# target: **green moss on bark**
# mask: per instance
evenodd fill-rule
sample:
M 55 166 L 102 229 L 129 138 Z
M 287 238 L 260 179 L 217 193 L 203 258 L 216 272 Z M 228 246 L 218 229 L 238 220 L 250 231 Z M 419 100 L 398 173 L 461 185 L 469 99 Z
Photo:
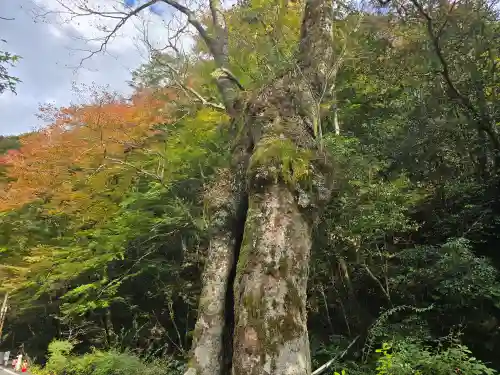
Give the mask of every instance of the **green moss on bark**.
M 255 177 L 259 180 L 265 179 L 273 183 L 277 183 L 282 181 L 293 186 L 300 183 L 303 183 L 311 178 L 311 166 L 312 152 L 306 149 L 302 149 L 298 147 L 290 140 L 277 137 L 262 139 L 257 146 L 250 160 L 249 171 L 250 177 Z
M 248 264 L 249 259 L 254 245 L 253 241 L 257 238 L 260 238 L 258 231 L 257 218 L 258 213 L 252 206 L 252 202 L 248 202 L 250 206 L 247 212 L 247 216 L 245 224 L 245 228 L 236 267 L 236 278 L 237 284 L 240 279 Z
M 258 339 L 260 355 L 263 357 L 267 354 L 272 358 L 285 343 L 303 335 L 303 327 L 296 322 L 295 316 L 299 313 L 302 308 L 302 303 L 299 295 L 295 287 L 291 282 L 287 282 L 287 291 L 285 295 L 285 315 L 278 314 L 272 317 L 273 311 L 267 311 L 263 297 L 263 291 L 252 293 L 248 293 L 242 301 L 242 308 L 247 312 L 247 318 L 246 327 L 251 327 L 256 331 Z M 273 310 L 276 310 L 279 306 L 275 299 L 272 304 Z

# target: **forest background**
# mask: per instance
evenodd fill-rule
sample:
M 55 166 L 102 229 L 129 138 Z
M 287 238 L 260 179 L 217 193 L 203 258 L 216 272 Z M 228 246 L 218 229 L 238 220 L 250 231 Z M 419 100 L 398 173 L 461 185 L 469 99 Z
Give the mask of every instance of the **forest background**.
M 500 244 L 500 134 L 500 29 L 498 5 L 490 1 L 468 0 L 451 2 L 411 0 L 369 5 L 335 2 L 330 65 L 330 96 L 319 107 L 322 122 L 313 129 L 320 148 L 333 162 L 333 192 L 324 204 L 313 229 L 307 298 L 307 323 L 313 369 L 334 358 L 327 371 L 347 370 L 348 374 L 491 374 L 500 369 L 497 352 L 500 344 L 500 257 L 495 250 Z M 239 135 L 212 73 L 217 67 L 202 36 L 194 34 L 194 48 L 184 52 L 177 34 L 163 51 L 151 48 L 151 60 L 132 73 L 133 96 L 127 97 L 96 86 L 80 88 L 88 102 L 62 108 L 46 106 L 39 113 L 50 125 L 25 135 L 0 138 L 0 273 L 2 294 L 8 293 L 10 306 L 1 342 L 3 348 L 23 347 L 47 371 L 86 374 L 154 373 L 181 374 L 187 368 L 203 285 L 202 274 L 213 233 L 210 200 L 230 165 L 233 142 Z M 228 31 L 228 68 L 243 90 L 243 101 L 294 66 L 298 52 L 304 3 L 249 0 L 222 10 Z M 289 185 L 308 171 L 308 161 L 286 144 L 273 154 L 283 169 L 279 177 Z M 0 91 L 16 88 L 17 79 L 8 75 L 8 64 L 19 57 L 0 52 Z M 208 31 L 213 24 L 208 10 L 196 12 Z

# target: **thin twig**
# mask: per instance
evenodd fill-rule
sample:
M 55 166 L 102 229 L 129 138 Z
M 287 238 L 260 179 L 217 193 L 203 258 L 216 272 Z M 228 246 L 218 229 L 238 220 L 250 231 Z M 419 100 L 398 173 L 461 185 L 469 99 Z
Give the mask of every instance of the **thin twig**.
M 116 163 L 130 167 L 143 174 L 147 176 L 151 177 L 156 180 L 162 184 L 162 186 L 166 187 L 166 186 L 160 176 L 158 176 L 154 174 L 132 164 L 128 162 L 119 159 L 108 157 L 106 157 L 106 159 Z
M 89 59 L 96 54 L 105 51 L 108 43 L 111 39 L 125 24 L 128 20 L 134 16 L 139 14 L 143 10 L 153 5 L 160 0 L 151 0 L 133 10 L 121 19 L 120 20 L 111 31 L 111 32 L 107 34 L 99 49 L 90 53 L 90 55 L 86 56 L 81 60 L 80 65 L 82 65 L 84 61 Z M 94 11 L 86 8 L 91 14 L 96 14 L 102 16 L 110 16 L 106 12 L 102 12 Z M 116 18 L 115 16 L 111 18 Z
M 173 78 L 176 84 L 180 87 L 186 92 L 188 92 L 195 96 L 198 101 L 205 105 L 216 109 L 225 110 L 225 106 L 219 103 L 215 103 L 210 101 L 206 99 L 199 93 L 194 89 L 184 84 L 177 78 L 180 74 L 177 69 L 167 62 L 158 60 L 158 62 L 162 65 L 168 68 L 174 74 Z
M 379 286 L 390 303 L 391 303 L 391 300 L 389 292 L 384 286 L 380 280 L 374 275 L 370 269 L 367 264 L 364 264 L 364 267 L 368 274 Z
M 326 363 L 312 373 L 312 375 L 318 375 L 325 371 L 326 370 L 336 361 L 344 357 L 352 346 L 356 343 L 360 336 L 358 334 L 351 342 L 348 346 L 341 354 L 336 356 Z

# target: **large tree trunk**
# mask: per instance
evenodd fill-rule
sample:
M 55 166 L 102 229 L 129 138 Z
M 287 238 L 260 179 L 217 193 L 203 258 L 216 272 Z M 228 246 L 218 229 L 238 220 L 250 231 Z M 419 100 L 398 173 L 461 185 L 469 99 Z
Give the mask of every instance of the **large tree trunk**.
M 314 129 L 316 101 L 310 90 L 309 81 L 305 81 L 299 73 L 289 72 L 256 95 L 247 106 L 245 123 L 253 137 L 254 148 L 247 172 L 247 184 L 249 203 L 235 281 L 235 325 L 232 375 L 306 375 L 311 373 L 311 368 L 307 327 L 306 295 L 311 244 L 311 229 L 320 208 L 331 195 L 331 172 L 327 156 L 322 153 Z
M 234 241 L 230 232 L 223 232 L 212 239 L 207 256 L 206 264 L 202 278 L 202 289 L 199 301 L 198 316 L 193 337 L 193 351 L 186 375 L 219 375 L 223 373 L 224 357 L 224 346 L 223 339 L 226 326 L 226 302 L 229 280 L 234 261 Z
M 307 327 L 306 298 L 309 254 L 311 245 L 310 226 L 301 214 L 293 193 L 283 184 L 270 184 L 261 192 L 254 192 L 251 196 L 244 237 L 238 264 L 237 284 L 235 291 L 236 324 L 234 338 L 233 375 L 254 374 L 311 374 L 311 368 Z
M 326 0 L 309 0 L 305 7 L 298 65 L 255 94 L 238 115 L 233 115 L 233 124 L 241 128 L 240 137 L 233 161 L 237 164 L 225 194 L 215 195 L 217 201 L 226 203 L 215 204 L 217 219 L 205 270 L 193 346 L 193 356 L 187 375 L 217 375 L 229 373 L 223 360 L 230 359 L 233 375 L 307 375 L 311 373 L 311 366 L 307 328 L 306 294 L 311 243 L 311 230 L 320 208 L 329 198 L 331 190 L 331 171 L 327 157 L 322 152 L 319 137 L 321 133 L 320 103 L 328 91 L 328 81 L 332 50 L 331 25 L 333 14 L 331 2 Z M 233 350 L 226 346 L 225 340 L 232 340 Z M 234 300 L 230 294 L 234 285 Z M 229 310 L 234 311 L 234 323 Z M 234 224 L 232 228 L 227 226 L 228 221 Z M 243 232 L 242 242 L 237 238 Z
M 202 277 L 202 288 L 199 299 L 198 316 L 193 336 L 191 359 L 185 375 L 217 375 L 226 374 L 230 371 L 232 359 L 232 337 L 234 321 L 233 298 L 233 284 L 235 273 L 235 266 L 243 233 L 243 227 L 247 210 L 247 203 L 243 174 L 248 162 L 248 146 L 242 138 L 235 144 L 232 163 L 230 168 L 220 170 L 215 180 L 210 184 L 205 193 L 205 199 L 207 203 L 207 214 L 210 222 L 211 238 L 210 244 L 206 258 L 204 271 Z

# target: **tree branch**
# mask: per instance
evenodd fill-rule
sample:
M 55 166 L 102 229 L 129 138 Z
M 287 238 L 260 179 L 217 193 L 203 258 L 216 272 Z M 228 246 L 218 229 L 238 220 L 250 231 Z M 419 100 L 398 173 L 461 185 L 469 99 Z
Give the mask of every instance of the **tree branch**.
M 210 44 L 213 44 L 213 40 L 201 23 L 196 17 L 193 11 L 174 0 L 156 0 L 161 1 L 171 6 L 182 13 L 187 17 L 189 23 L 194 27 L 210 49 Z
M 472 113 L 476 116 L 478 115 L 477 111 L 468 97 L 461 93 L 452 80 L 449 67 L 442 50 L 439 37 L 443 31 L 441 29 L 439 34 L 434 33 L 434 23 L 432 17 L 428 14 L 417 0 L 410 0 L 412 2 L 426 22 L 427 32 L 431 40 L 434 50 L 442 68 L 440 72 L 450 90 L 457 99 Z
M 488 136 L 493 146 L 498 157 L 500 157 L 500 142 L 495 131 L 491 126 L 493 121 L 488 114 L 480 111 L 475 107 L 472 101 L 457 88 L 451 77 L 449 66 L 444 56 L 440 42 L 440 37 L 447 22 L 447 19 L 439 30 L 437 34 L 435 32 L 433 19 L 425 10 L 418 0 L 411 0 L 411 2 L 417 9 L 420 14 L 426 21 L 427 32 L 433 46 L 434 51 L 438 59 L 442 69 L 439 71 L 449 89 L 451 96 L 457 99 L 466 110 L 466 115 L 477 124 L 477 128 L 485 132 Z M 453 10 L 454 2 L 453 4 L 449 11 Z
M 381 281 L 373 274 L 371 270 L 367 264 L 364 264 L 364 267 L 368 274 L 379 286 L 383 292 L 388 301 L 388 302 L 392 304 L 391 297 L 390 298 L 389 290 L 385 288 Z
M 124 25 L 128 20 L 134 16 L 139 14 L 143 10 L 153 5 L 160 0 L 150 0 L 133 10 L 122 18 L 120 20 L 116 25 L 111 32 L 107 34 L 99 49 L 90 53 L 90 55 L 86 57 L 81 60 L 81 64 L 86 60 L 90 58 L 96 54 L 105 50 L 108 42 Z M 98 14 L 96 15 L 106 16 L 106 12 L 100 12 L 94 11 L 88 8 L 84 8 L 92 14 Z
M 220 93 L 223 99 L 225 108 L 231 116 L 236 116 L 237 111 L 238 93 L 238 89 L 243 90 L 242 86 L 232 73 L 229 70 L 228 43 L 228 39 L 226 23 L 221 9 L 219 0 L 210 0 L 209 4 L 211 12 L 213 26 L 215 30 L 215 36 L 211 36 L 196 17 L 193 11 L 174 0 L 159 0 L 173 7 L 182 13 L 187 16 L 189 23 L 197 30 L 213 57 L 218 69 L 212 75 L 216 82 Z
M 225 110 L 226 109 L 224 105 L 220 103 L 216 103 L 206 99 L 197 91 L 193 88 L 188 86 L 182 82 L 180 78 L 181 76 L 180 72 L 170 63 L 159 58 L 156 62 L 165 67 L 169 69 L 172 73 L 172 78 L 176 85 L 182 89 L 186 95 L 192 94 L 199 102 L 206 106 L 221 110 Z M 153 48 L 149 42 L 146 37 L 143 42 L 147 45 L 150 52 L 154 57 L 159 51 Z M 177 55 L 181 55 L 175 46 L 171 45 L 170 47 L 175 51 Z M 170 40 L 169 39 L 169 43 L 172 44 Z M 165 47 L 168 48 L 169 46 Z
M 319 97 L 327 90 L 328 84 L 327 79 L 332 61 L 333 57 L 333 35 L 332 37 L 334 12 L 332 2 L 327 0 L 308 0 L 306 4 L 303 20 L 301 27 L 301 33 L 298 64 L 304 75 L 312 86 L 315 95 Z
M 353 345 L 356 343 L 360 336 L 358 334 L 351 342 L 348 346 L 341 354 L 336 356 L 316 370 L 311 374 L 314 375 L 318 375 L 322 373 L 326 370 L 336 361 L 344 357 Z
M 88 7 L 84 2 L 74 10 L 62 3 L 62 0 L 55 0 L 73 17 L 89 15 L 97 15 L 103 17 L 120 20 L 116 24 L 103 39 L 99 49 L 93 51 L 87 56 L 80 61 L 80 68 L 83 62 L 98 53 L 105 51 L 107 45 L 111 39 L 124 25 L 129 19 L 138 14 L 143 10 L 159 2 L 165 3 L 178 11 L 187 17 L 187 22 L 194 27 L 199 35 L 205 43 L 215 61 L 217 69 L 212 76 L 215 80 L 219 91 L 223 99 L 224 107 L 230 116 L 236 116 L 238 111 L 239 91 L 243 89 L 239 82 L 229 70 L 228 45 L 228 40 L 226 24 L 220 5 L 220 0 L 210 0 L 210 7 L 212 15 L 212 20 L 215 32 L 210 34 L 193 10 L 176 0 L 150 0 L 128 12 L 118 11 L 101 11 Z M 192 89 L 186 89 L 204 104 L 214 106 L 219 109 L 219 105 L 202 99 L 201 95 Z

